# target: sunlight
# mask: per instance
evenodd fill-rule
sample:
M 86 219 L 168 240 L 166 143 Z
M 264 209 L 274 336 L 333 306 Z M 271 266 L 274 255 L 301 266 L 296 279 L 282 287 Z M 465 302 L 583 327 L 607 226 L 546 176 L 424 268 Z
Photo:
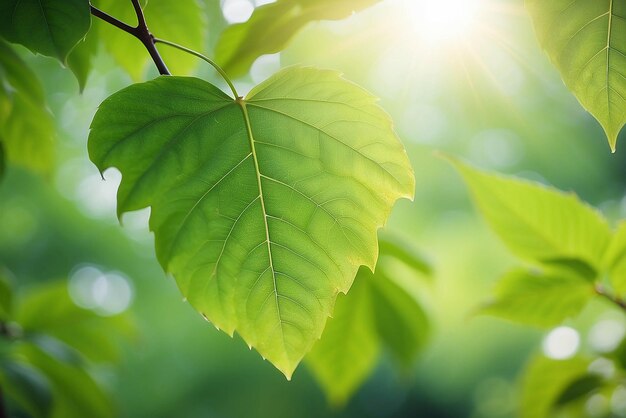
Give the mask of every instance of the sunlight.
M 418 0 L 404 0 L 403 4 L 406 12 L 406 17 L 410 19 L 411 23 L 411 30 L 422 40 L 432 45 L 435 45 L 455 40 L 463 39 L 470 35 L 474 28 L 475 20 L 480 4 L 480 0 L 450 0 L 446 1 Z

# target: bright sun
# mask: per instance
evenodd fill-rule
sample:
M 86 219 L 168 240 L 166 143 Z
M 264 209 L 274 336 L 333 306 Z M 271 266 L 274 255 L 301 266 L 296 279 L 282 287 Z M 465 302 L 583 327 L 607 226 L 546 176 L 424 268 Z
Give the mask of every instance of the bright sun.
M 466 39 L 473 31 L 480 0 L 402 0 L 406 18 L 410 20 L 411 31 L 422 41 L 433 46 L 456 40 Z

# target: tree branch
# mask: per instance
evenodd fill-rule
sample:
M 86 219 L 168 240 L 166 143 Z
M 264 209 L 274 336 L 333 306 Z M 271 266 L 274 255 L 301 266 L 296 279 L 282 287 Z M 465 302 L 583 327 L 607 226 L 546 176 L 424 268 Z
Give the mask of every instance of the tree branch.
M 159 53 L 155 45 L 154 37 L 150 32 L 147 26 L 145 19 L 139 0 L 131 0 L 137 16 L 138 24 L 135 28 L 113 17 L 91 5 L 90 7 L 92 15 L 132 35 L 140 40 L 149 53 L 156 67 L 161 75 L 171 75 L 165 63 Z
M 596 284 L 594 289 L 597 294 L 612 302 L 613 303 L 626 312 L 626 301 L 608 292 L 605 287 L 600 284 Z

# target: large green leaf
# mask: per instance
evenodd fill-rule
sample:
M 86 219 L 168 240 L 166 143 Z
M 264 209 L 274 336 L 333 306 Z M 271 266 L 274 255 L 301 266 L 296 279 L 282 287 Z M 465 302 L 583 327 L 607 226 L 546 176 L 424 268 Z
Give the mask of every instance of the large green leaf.
M 367 268 L 362 267 L 357 276 L 349 294 L 338 298 L 332 317 L 324 329 L 321 340 L 316 343 L 306 358 L 307 364 L 324 389 L 330 404 L 337 406 L 342 406 L 369 375 L 377 362 L 380 343 L 376 331 L 372 306 L 370 287 L 371 273 Z
M 89 0 L 3 0 L 0 4 L 0 35 L 9 41 L 22 44 L 34 52 L 59 59 L 63 64 L 72 49 L 85 35 L 89 29 L 91 22 Z
M 222 34 L 216 47 L 216 59 L 232 77 L 236 77 L 244 75 L 259 56 L 278 52 L 285 48 L 292 37 L 308 23 L 319 20 L 336 20 L 346 18 L 356 11 L 366 8 L 381 0 L 279 0 L 256 8 L 248 22 L 233 25 L 227 28 Z
M 500 280 L 495 291 L 495 300 L 480 309 L 484 313 L 499 316 L 514 321 L 532 325 L 545 327 L 559 324 L 564 320 L 579 313 L 589 300 L 595 295 L 593 284 L 583 278 L 564 273 L 560 274 L 553 272 L 542 274 L 519 269 L 510 272 Z
M 602 257 L 611 237 L 611 231 L 605 218 L 592 207 L 582 202 L 572 193 L 565 193 L 538 183 L 482 171 L 456 161 L 452 162 L 462 175 L 472 192 L 475 203 L 493 229 L 511 250 L 520 256 L 552 266 L 564 266 L 578 270 L 581 275 L 589 275 L 589 270 L 597 274 L 601 270 Z
M 124 89 L 103 102 L 93 121 L 89 142 L 90 157 L 101 171 L 114 165 L 124 174 L 118 193 L 118 214 L 151 206 L 150 228 L 155 232 L 157 257 L 166 271 L 172 273 L 187 300 L 213 323 L 231 335 L 236 329 L 244 339 L 288 376 L 320 335 L 338 292 L 347 292 L 360 265 L 374 267 L 377 256 L 376 230 L 383 224 L 397 198 L 413 196 L 414 178 L 404 149 L 392 129 L 390 119 L 375 103 L 373 96 L 333 72 L 297 67 L 284 70 L 252 90 L 246 99 L 232 99 L 210 84 L 195 78 L 165 77 Z
M 40 172 L 48 172 L 54 163 L 54 145 L 53 141 L 54 125 L 52 118 L 46 107 L 42 86 L 36 76 L 11 48 L 8 44 L 0 40 L 0 83 L 9 88 L 6 95 L 2 95 L 2 87 L 0 87 L 0 108 L 7 113 L 3 116 L 4 122 L 0 126 L 0 139 L 8 163 L 18 164 Z
M 522 384 L 521 411 L 520 418 L 552 418 L 554 410 L 574 383 L 587 376 L 588 360 L 578 357 L 566 360 L 554 360 L 541 356 L 536 356 L 526 368 Z
M 550 0 L 526 0 L 526 6 L 532 18 L 539 41 L 560 73 L 566 85 L 575 95 L 583 106 L 598 120 L 605 130 L 611 149 L 615 149 L 618 134 L 626 121 L 626 3 L 620 0 Z
M 184 45 L 189 48 L 196 50 L 204 50 L 204 37 L 206 30 L 206 20 L 202 5 L 196 0 L 150 0 L 146 5 L 144 12 L 147 23 L 154 36 Z M 147 65 L 151 62 L 150 56 L 141 42 L 124 32 L 102 21 L 98 26 L 103 41 L 108 50 L 122 68 L 128 72 L 135 81 L 141 80 Z M 188 75 L 195 67 L 198 60 L 193 56 L 166 47 L 160 52 L 170 71 L 176 75 Z M 94 2 L 101 9 L 121 20 L 133 26 L 138 22 L 131 1 L 107 0 L 99 0 Z

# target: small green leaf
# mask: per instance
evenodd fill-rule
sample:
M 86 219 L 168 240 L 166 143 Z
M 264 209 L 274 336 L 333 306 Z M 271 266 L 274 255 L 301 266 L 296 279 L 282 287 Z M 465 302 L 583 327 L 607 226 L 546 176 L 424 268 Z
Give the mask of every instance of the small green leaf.
M 516 322 L 543 327 L 553 326 L 559 324 L 564 320 L 579 313 L 586 304 L 595 294 L 593 284 L 583 278 L 573 275 L 549 273 L 542 274 L 519 269 L 510 272 L 499 281 L 495 291 L 495 300 L 482 308 L 481 313 L 499 316 Z
M 90 157 L 101 171 L 114 166 L 124 175 L 118 193 L 118 214 L 151 206 L 150 228 L 155 232 L 157 257 L 166 271 L 172 273 L 188 301 L 218 327 L 231 335 L 235 330 L 288 377 L 321 334 L 338 292 L 347 292 L 361 264 L 373 268 L 377 257 L 376 231 L 384 222 L 397 198 L 413 196 L 414 178 L 405 150 L 392 129 L 389 117 L 376 104 L 373 96 L 331 71 L 294 67 L 282 71 L 252 90 L 246 99 L 232 99 L 210 84 L 196 78 L 164 77 L 124 89 L 103 102 L 94 119 L 89 140 Z
M 618 0 L 582 0 L 578 1 L 564 0 L 526 0 L 526 6 L 532 18 L 539 41 L 560 73 L 566 85 L 574 94 L 580 102 L 602 125 L 607 135 L 610 147 L 614 152 L 618 134 L 626 122 L 626 18 L 626 3 Z
M 569 403 L 580 399 L 586 396 L 600 388 L 604 385 L 605 381 L 601 376 L 594 374 L 587 374 L 572 382 L 561 394 L 556 401 L 555 405 L 565 405 Z
M 561 398 L 571 386 L 575 382 L 587 375 L 588 360 L 576 357 L 568 360 L 552 360 L 538 355 L 528 366 L 525 371 L 522 384 L 521 413 L 521 418 L 552 418 L 554 409 Z
M 320 20 L 337 20 L 345 18 L 355 12 L 366 8 L 381 0 L 279 0 L 272 3 L 257 7 L 247 22 L 233 25 L 227 28 L 222 34 L 216 47 L 216 61 L 233 77 L 238 77 L 244 75 L 259 56 L 278 52 L 285 48 L 292 37 L 310 22 Z
M 333 314 L 329 320 L 320 339 L 306 357 L 307 364 L 315 377 L 319 381 L 327 395 L 330 404 L 336 406 L 343 406 L 369 375 L 376 364 L 380 345 L 374 324 L 370 287 L 371 273 L 366 267 L 362 267 L 359 272 L 348 295 L 339 295 Z
M 0 138 L 7 163 L 18 164 L 42 173 L 48 173 L 54 164 L 54 123 L 50 114 L 46 108 L 42 86 L 36 76 L 11 48 L 8 44 L 0 40 L 0 83 L 9 86 L 9 95 L 0 96 L 0 109 L 7 112 L 4 123 L 0 125 Z M 0 88 L 0 94 L 4 89 Z
M 602 256 L 610 240 L 611 232 L 606 219 L 592 207 L 582 202 L 572 193 L 565 193 L 538 183 L 479 170 L 452 159 L 454 165 L 462 175 L 471 190 L 476 205 L 492 228 L 510 249 L 518 255 L 540 263 L 551 264 L 557 260 L 577 260 L 595 271 L 596 276 L 600 270 Z
M 64 64 L 71 50 L 85 35 L 89 29 L 91 22 L 89 4 L 88 0 L 3 0 L 0 4 L 0 35 L 11 42 L 22 44 L 34 52 L 56 58 Z
M 110 399 L 102 390 L 88 373 L 81 368 L 61 361 L 34 345 L 26 343 L 20 343 L 15 349 L 13 353 L 15 360 L 29 365 L 37 369 L 47 378 L 51 385 L 53 394 L 53 418 L 106 418 L 115 416 Z
M 196 0 L 149 0 L 141 3 L 146 3 L 144 11 L 145 18 L 153 34 L 157 37 L 178 43 L 192 49 L 202 51 L 205 47 L 204 37 L 207 29 L 205 14 L 201 3 Z M 148 64 L 152 62 L 148 53 L 142 43 L 128 34 L 104 22 L 100 22 L 97 26 L 107 49 L 122 68 L 136 81 L 141 80 Z M 172 74 L 177 75 L 188 75 L 197 65 L 198 61 L 196 57 L 166 47 L 159 51 Z M 93 3 L 106 12 L 131 25 L 136 25 L 137 20 L 131 1 L 107 0 L 98 0 Z
M 49 417 L 52 409 L 52 391 L 50 385 L 45 377 L 36 369 L 29 365 L 4 359 L 0 364 L 0 386 L 8 398 L 12 400 L 22 409 L 35 418 L 42 418 Z
M 372 303 L 375 314 L 375 321 L 378 334 L 382 343 L 386 347 L 405 369 L 409 368 L 415 361 L 418 354 L 427 342 L 430 332 L 430 321 L 414 291 L 406 288 L 398 281 L 393 280 L 379 264 L 376 272 L 371 279 L 372 293 Z

